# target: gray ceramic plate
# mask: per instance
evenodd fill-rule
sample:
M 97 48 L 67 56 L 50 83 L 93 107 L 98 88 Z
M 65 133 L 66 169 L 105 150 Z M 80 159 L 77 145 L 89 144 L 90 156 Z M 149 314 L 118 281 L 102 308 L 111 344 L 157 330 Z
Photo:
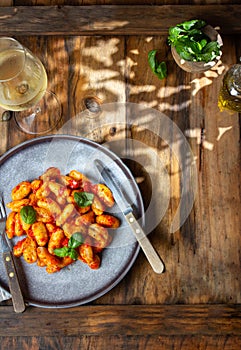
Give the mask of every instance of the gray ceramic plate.
M 119 229 L 113 232 L 114 238 L 110 246 L 103 251 L 101 266 L 98 270 L 92 270 L 85 264 L 79 261 L 55 274 L 49 274 L 43 269 L 34 264 L 28 264 L 21 258 L 15 259 L 25 300 L 31 305 L 43 307 L 67 307 L 79 305 L 92 301 L 108 292 L 122 280 L 134 262 L 139 252 L 139 247 L 116 205 L 111 211 L 121 219 L 122 223 Z M 100 176 L 97 172 L 93 163 L 94 158 L 100 159 L 111 167 L 119 181 L 124 184 L 136 216 L 140 218 L 144 218 L 143 202 L 138 188 L 131 173 L 121 160 L 112 152 L 104 147 L 87 139 L 66 135 L 56 135 L 37 138 L 21 144 L 5 153 L 0 159 L 0 190 L 3 194 L 5 203 L 11 201 L 11 190 L 15 185 L 24 180 L 31 180 L 40 176 L 48 167 L 53 166 L 59 167 L 62 173 L 66 174 L 72 169 L 80 170 L 95 182 L 101 182 Z M 8 291 L 7 279 L 2 260 L 0 260 L 0 285 Z

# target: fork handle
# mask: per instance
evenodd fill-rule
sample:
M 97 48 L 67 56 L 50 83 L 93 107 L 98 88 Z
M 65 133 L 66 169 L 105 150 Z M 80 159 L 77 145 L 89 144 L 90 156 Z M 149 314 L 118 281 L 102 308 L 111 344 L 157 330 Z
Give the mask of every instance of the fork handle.
M 9 285 L 10 292 L 12 296 L 13 308 L 16 313 L 20 313 L 24 312 L 25 308 L 25 305 L 23 297 L 19 283 L 18 278 L 13 259 L 12 254 L 10 251 L 8 252 L 4 252 L 3 254 L 3 258 L 8 277 Z

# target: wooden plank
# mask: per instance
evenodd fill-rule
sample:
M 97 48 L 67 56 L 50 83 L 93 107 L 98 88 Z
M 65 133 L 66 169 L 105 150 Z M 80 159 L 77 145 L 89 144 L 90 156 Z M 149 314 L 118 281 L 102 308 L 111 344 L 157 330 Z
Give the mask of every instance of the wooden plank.
M 35 35 L 39 34 L 46 35 L 106 35 L 110 34 L 121 35 L 137 35 L 141 34 L 152 35 L 166 35 L 170 26 L 192 18 L 202 18 L 215 27 L 220 27 L 221 34 L 239 34 L 241 31 L 241 5 L 177 5 L 149 6 L 142 5 L 138 6 L 108 5 L 95 5 L 91 6 L 32 6 L 0 7 L 0 35 Z M 29 19 L 25 21 L 22 19 Z
M 139 305 L 111 306 L 106 305 L 104 306 L 83 306 L 67 309 L 45 309 L 30 307 L 21 315 L 15 315 L 11 306 L 2 306 L 0 314 L 0 336 L 37 336 L 41 333 L 41 336 L 64 336 L 99 335 L 106 336 L 117 335 L 142 336 L 149 335 L 158 336 L 205 335 L 241 336 L 241 305 L 165 305 L 159 306 L 147 305 L 143 306 Z
M 143 198 L 154 191 L 160 195 L 150 219 L 155 220 L 156 212 L 161 209 L 165 198 L 165 188 L 169 180 L 171 191 L 169 208 L 156 230 L 148 235 L 166 263 L 166 273 L 160 277 L 160 283 L 156 283 L 156 277 L 150 274 L 146 266 L 142 266 L 142 280 L 133 273 L 132 278 L 136 287 L 136 292 L 141 291 L 142 299 L 148 289 L 145 285 L 153 287 L 144 303 L 212 303 L 241 302 L 240 288 L 241 284 L 240 269 L 240 230 L 241 224 L 239 212 L 240 194 L 238 190 L 240 182 L 239 118 L 237 114 L 221 113 L 218 108 L 218 95 L 224 73 L 232 63 L 238 61 L 238 54 L 236 50 L 240 47 L 240 39 L 225 37 L 224 44 L 225 50 L 221 62 L 210 71 L 200 74 L 189 74 L 177 67 L 163 38 L 159 37 L 148 38 L 140 36 L 128 36 L 126 45 L 128 77 L 127 82 L 128 100 L 136 104 L 141 103 L 160 111 L 160 115 L 152 122 L 148 114 L 135 117 L 137 121 L 132 121 L 132 137 L 147 146 L 137 145 L 133 152 L 133 156 L 138 162 L 142 154 L 150 176 L 158 169 L 156 164 L 152 162 L 150 148 L 153 147 L 153 151 L 158 153 L 159 162 L 168 172 L 168 179 L 157 186 L 155 182 L 151 184 L 143 183 Z M 198 173 L 198 186 L 195 201 L 191 212 L 181 229 L 171 234 L 168 230 L 181 196 L 180 189 L 181 173 L 173 153 L 168 153 L 168 149 L 159 134 L 163 134 L 158 123 L 162 112 L 170 121 L 170 125 L 176 124 L 184 134 L 174 135 L 174 130 L 170 129 L 173 134 L 172 146 L 180 144 L 186 137 L 192 148 L 193 155 L 196 160 Z M 147 63 L 147 53 L 154 49 L 161 51 L 160 61 L 166 61 L 168 69 L 167 79 L 160 80 L 153 74 Z M 181 155 L 185 160 L 185 154 Z M 148 221 L 148 213 L 145 220 Z
M 62 79 L 68 84 L 64 92 L 58 76 L 55 85 L 58 90 L 57 96 L 61 96 L 63 108 L 63 123 L 59 133 L 75 135 L 88 138 L 100 143 L 115 138 L 119 131 L 117 126 L 113 138 L 109 133 L 109 129 L 115 126 L 117 122 L 125 122 L 125 115 L 119 116 L 112 116 L 112 118 L 107 120 L 102 114 L 96 113 L 81 113 L 87 109 L 86 104 L 89 101 L 96 101 L 100 107 L 105 104 L 120 102 L 125 102 L 125 78 L 122 72 L 122 67 L 119 63 L 124 61 L 125 54 L 125 50 L 124 46 L 125 42 L 124 38 L 120 36 L 118 38 L 108 36 L 100 37 L 96 36 L 74 37 L 69 36 L 62 38 L 64 45 L 60 50 L 55 50 L 52 44 L 53 55 L 60 59 L 57 52 L 65 53 L 67 60 L 64 65 L 59 65 L 68 68 Z M 58 66 L 57 59 L 53 64 L 56 68 L 48 73 L 52 82 L 56 77 L 56 70 Z M 48 37 L 50 42 L 52 37 Z M 51 60 L 48 56 L 48 61 Z
M 151 273 L 148 265 L 142 257 L 136 263 L 131 272 L 131 277 L 134 282 L 137 303 L 144 298 L 144 303 L 152 304 L 174 303 L 183 300 L 184 295 L 179 283 L 183 279 L 188 289 L 190 280 L 186 276 L 187 270 L 184 261 L 179 261 L 178 256 L 179 252 L 172 242 L 172 236 L 169 231 L 171 223 L 178 205 L 178 198 L 180 198 L 180 188 L 179 183 L 180 175 L 177 162 L 171 155 L 170 147 L 160 135 L 160 125 L 161 113 L 157 112 L 159 101 L 161 101 L 160 92 L 164 88 L 168 95 L 168 86 L 173 86 L 172 81 L 165 79 L 161 81 L 152 73 L 147 60 L 148 52 L 154 49 L 161 50 L 160 61 L 167 61 L 169 48 L 164 37 L 128 36 L 126 40 L 126 46 L 127 58 L 126 62 L 127 80 L 127 100 L 134 104 L 132 112 L 128 114 L 128 125 L 130 125 L 130 134 L 132 139 L 129 159 L 133 161 L 128 164 L 135 176 L 140 179 L 139 185 L 146 205 L 145 220 L 148 237 L 155 248 L 164 261 L 166 269 L 164 274 L 157 277 L 154 273 Z M 155 117 L 148 113 L 138 113 L 138 104 L 151 108 Z M 127 295 L 132 301 L 132 296 L 127 289 Z M 182 103 L 182 96 L 179 94 L 179 102 Z M 137 274 L 140 269 L 142 278 Z M 172 76 L 169 71 L 168 77 Z M 178 283 L 173 282 L 178 279 Z
M 241 348 L 241 336 L 229 336 L 220 334 L 213 336 L 194 335 L 172 336 L 127 336 L 129 335 L 95 336 L 83 335 L 76 337 L 55 336 L 43 337 L 39 336 L 35 337 L 27 337 L 23 336 L 19 337 L 0 337 L 1 345 L 3 349 L 45 349 L 43 350 L 60 349 L 68 350 L 77 349 L 95 349 L 102 350 L 113 349 L 124 350 L 128 349 L 165 350 L 192 350 L 196 349 L 209 350 L 237 350 Z
M 14 0 L 14 6 L 37 6 L 42 5 L 46 6 L 57 5 L 75 5 L 73 6 L 82 5 L 80 6 L 87 5 L 112 5 L 113 3 L 116 5 L 137 5 L 135 6 L 144 5 L 150 5 L 150 0 L 115 0 L 114 2 L 111 0 Z M 152 4 L 159 5 L 169 5 L 167 4 L 174 5 L 174 0 L 156 0 Z M 221 4 L 236 4 L 239 2 L 236 0 L 222 0 L 218 2 Z M 203 4 L 204 2 L 203 0 L 189 0 L 189 5 L 194 5 Z M 205 5 L 206 4 L 214 4 L 213 0 L 205 0 Z M 181 3 L 186 4 L 181 1 L 175 1 L 175 4 Z M 9 0 L 1 0 L 1 2 L 7 1 Z
M 12 6 L 13 4 L 13 0 L 1 0 L 1 6 L 4 7 Z
M 196 245 L 196 259 L 200 259 L 198 265 L 192 264 L 195 276 L 201 275 L 205 282 L 200 277 L 200 285 L 203 295 L 209 295 L 209 299 L 203 302 L 213 302 L 222 299 L 222 302 L 240 302 L 241 279 L 239 274 L 240 268 L 240 253 L 239 249 L 241 242 L 240 232 L 241 218 L 239 214 L 240 202 L 240 121 L 238 113 L 220 112 L 218 106 L 218 96 L 222 83 L 223 77 L 228 68 L 239 59 L 237 50 L 241 43 L 240 38 L 230 38 L 224 37 L 224 43 L 225 51 L 218 65 L 201 76 L 189 77 L 192 82 L 189 112 L 189 125 L 184 132 L 192 144 L 198 164 L 199 173 L 198 190 L 193 213 L 189 226 L 184 227 L 188 237 L 193 237 Z M 183 254 L 186 246 L 182 246 Z

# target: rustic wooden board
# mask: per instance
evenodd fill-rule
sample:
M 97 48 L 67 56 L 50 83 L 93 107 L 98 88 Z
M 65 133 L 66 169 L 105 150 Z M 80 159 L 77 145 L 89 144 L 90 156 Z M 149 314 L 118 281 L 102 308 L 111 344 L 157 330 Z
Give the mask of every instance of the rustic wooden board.
M 181 229 L 171 235 L 169 227 L 180 200 L 180 176 L 177 162 L 169 150 L 160 140 L 158 136 L 141 129 L 140 118 L 129 130 L 130 136 L 156 149 L 162 162 L 167 168 L 170 175 L 172 196 L 169 207 L 161 223 L 149 236 L 151 241 L 166 263 L 166 274 L 159 276 L 153 273 L 142 252 L 126 278 L 115 288 L 95 303 L 102 304 L 126 304 L 200 303 L 240 303 L 240 291 L 239 256 L 240 237 L 239 233 L 240 219 L 237 213 L 239 194 L 237 187 L 239 183 L 239 152 L 238 115 L 220 114 L 217 107 L 217 96 L 223 73 L 227 66 L 232 63 L 238 40 L 225 39 L 225 50 L 220 67 L 200 76 L 187 74 L 177 67 L 172 58 L 164 37 L 131 36 L 126 38 L 120 37 L 46 37 L 42 36 L 24 37 L 19 36 L 20 40 L 40 57 L 48 71 L 51 90 L 55 91 L 63 106 L 63 125 L 70 119 L 74 121 L 65 125 L 64 131 L 82 136 L 86 136 L 99 142 L 115 141 L 126 136 L 117 128 L 112 136 L 109 132 L 116 122 L 125 122 L 125 115 L 112 118 L 113 125 L 103 129 L 101 123 L 94 118 L 81 120 L 81 126 L 86 125 L 83 130 L 75 121 L 75 115 L 83 110 L 83 98 L 90 95 L 98 97 L 104 103 L 129 101 L 135 103 L 141 103 L 164 112 L 189 138 L 196 159 L 199 172 L 199 187 L 194 208 L 186 223 Z M 30 137 L 16 129 L 16 124 L 0 123 L 1 135 L 1 153 Z M 162 48 L 161 52 L 168 65 L 168 78 L 162 81 L 153 75 L 147 64 L 148 50 Z M 140 186 L 146 205 L 152 189 L 147 176 Z M 139 177 L 138 169 L 134 166 L 133 173 Z M 201 141 L 201 133 L 205 134 L 205 140 Z M 227 197 L 228 203 L 224 204 Z
M 0 8 L 0 35 L 13 35 L 40 56 L 48 70 L 50 86 L 60 98 L 63 106 L 63 123 L 83 109 L 83 98 L 87 95 L 98 96 L 104 103 L 128 101 L 142 103 L 166 113 L 183 131 L 194 130 L 188 137 L 196 158 L 199 172 L 198 196 L 192 212 L 183 228 L 170 235 L 168 228 L 178 203 L 180 194 L 178 165 L 172 155 L 156 137 L 134 125 L 129 129 L 129 135 L 156 148 L 171 175 L 172 201 L 162 222 L 150 235 L 150 239 L 167 264 L 167 272 L 159 277 L 152 272 L 142 252 L 124 280 L 110 292 L 96 301 L 96 305 L 60 310 L 39 309 L 30 307 L 23 315 L 16 315 L 11 307 L 2 302 L 0 313 L 0 340 L 3 348 L 10 349 L 69 349 L 86 348 L 104 350 L 111 348 L 125 349 L 180 350 L 195 349 L 236 350 L 241 348 L 240 270 L 239 249 L 240 245 L 239 190 L 240 155 L 239 146 L 239 115 L 220 114 L 217 108 L 217 94 L 225 69 L 239 59 L 241 43 L 239 36 L 224 38 L 225 50 L 220 68 L 198 76 L 185 73 L 175 66 L 165 41 L 168 27 L 181 21 L 188 16 L 201 16 L 215 25 L 225 24 L 219 31 L 223 34 L 240 33 L 240 5 L 192 5 L 172 5 L 168 6 L 113 6 L 73 7 L 38 7 Z M 166 80 L 160 81 L 152 74 L 147 65 L 146 56 L 149 49 L 160 48 L 168 64 L 169 74 Z M 0 153 L 30 137 L 18 131 L 13 123 L 0 123 L 1 136 Z M 101 133 L 92 132 L 96 122 L 92 121 L 85 130 L 89 137 L 103 143 L 107 140 L 115 140 L 124 136 L 118 128 L 112 133 L 105 129 Z M 144 173 L 145 181 L 139 185 L 145 194 L 144 200 L 148 205 L 148 192 L 151 188 L 148 177 Z M 181 303 L 207 303 L 207 305 L 177 305 Z M 75 132 L 76 124 L 72 124 L 67 131 Z M 139 171 L 136 165 L 128 164 L 135 171 Z M 29 33 L 43 35 L 28 37 Z M 152 9 L 157 11 L 151 19 Z M 4 5 L 12 5 L 5 0 Z M 105 37 L 92 37 L 97 34 Z M 19 0 L 14 3 L 23 5 Z M 107 36 L 114 33 L 114 37 Z
M 1 6 L 4 7 L 12 6 L 13 5 L 13 1 L 11 0 L 2 0 L 1 2 Z
M 41 309 L 32 307 L 22 314 L 15 314 L 11 311 L 9 306 L 2 306 L 0 316 L 0 336 L 10 336 L 21 337 L 24 333 L 24 336 L 38 337 L 41 330 L 41 336 L 63 336 L 67 337 L 71 336 L 92 335 L 112 336 L 117 335 L 134 336 L 181 336 L 185 335 L 192 336 L 198 335 L 209 336 L 213 335 L 232 336 L 240 336 L 241 328 L 241 307 L 230 305 L 164 305 L 160 306 L 154 305 L 105 306 L 98 306 L 83 306 L 70 309 L 56 310 Z
M 65 350 L 82 349 L 93 349 L 104 350 L 111 349 L 126 350 L 130 349 L 163 350 L 191 350 L 195 349 L 208 350 L 236 350 L 241 348 L 241 336 L 227 336 L 219 334 L 215 336 L 192 335 L 172 336 L 154 336 L 150 335 L 146 336 L 138 336 L 120 335 L 102 336 L 85 335 L 69 337 L 57 336 L 53 335 L 48 337 L 26 337 L 22 336 L 18 337 L 0 337 L 1 344 L 4 349 L 42 349 L 46 350 L 57 349 Z
M 79 6 L 88 5 L 113 5 L 113 4 L 118 6 L 123 5 L 134 5 L 138 6 L 143 5 L 150 5 L 150 0 L 114 0 L 116 1 L 110 0 L 14 0 L 14 6 L 35 6 L 42 5 L 46 6 L 57 5 L 62 5 L 60 6 L 69 5 Z M 151 3 L 154 5 L 172 5 L 182 3 L 177 0 L 156 0 Z M 190 5 L 203 5 L 214 4 L 214 1 L 210 0 L 189 0 L 188 3 Z M 237 1 L 233 0 L 222 0 L 218 2 L 221 4 L 237 4 Z M 2 0 L 3 3 L 10 5 L 11 0 Z M 182 2 L 183 5 L 188 2 L 186 0 L 186 3 Z M 2 7 L 2 2 L 1 5 Z
M 167 34 L 169 27 L 186 20 L 194 18 L 202 18 L 215 27 L 220 27 L 221 34 L 237 34 L 241 32 L 241 5 L 172 5 L 154 6 L 142 5 L 136 6 L 95 5 L 91 6 L 28 6 L 0 7 L 0 35 L 52 35 L 92 35 L 96 34 L 100 35 L 130 35 L 137 34 L 156 35 Z M 26 21 L 22 20 L 25 17 Z
M 239 144 L 239 114 L 220 113 L 217 104 L 218 95 L 224 73 L 231 64 L 235 56 L 235 47 L 240 45 L 237 40 L 225 37 L 224 44 L 225 48 L 221 62 L 211 70 L 202 74 L 188 74 L 176 67 L 168 47 L 163 38 L 151 37 L 132 36 L 127 38 L 127 69 L 129 73 L 127 82 L 128 100 L 135 103 L 141 103 L 159 110 L 179 127 L 192 146 L 192 151 L 196 161 L 198 173 L 198 186 L 195 202 L 191 213 L 182 227 L 173 234 L 168 230 L 181 196 L 180 189 L 181 174 L 174 155 L 169 153 L 158 136 L 158 122 L 155 135 L 142 130 L 142 124 L 148 125 L 148 121 L 137 117 L 136 124 L 140 126 L 132 127 L 132 136 L 157 151 L 163 164 L 169 171 L 172 194 L 168 211 L 159 226 L 150 236 L 154 244 L 158 249 L 166 264 L 166 274 L 159 278 L 159 283 L 155 283 L 156 277 L 148 273 L 147 269 L 142 270 L 145 286 L 153 286 L 153 294 L 149 296 L 145 303 L 186 303 L 224 303 L 229 302 L 240 303 L 240 292 L 241 285 L 239 248 L 241 243 L 240 239 L 239 190 Z M 147 53 L 153 49 L 158 49 L 161 54 L 161 58 L 167 62 L 168 70 L 167 79 L 161 80 L 154 76 L 147 65 Z M 142 279 L 138 280 L 133 277 L 139 290 L 143 290 Z M 162 195 L 163 187 L 151 189 L 160 192 L 160 198 L 159 207 L 162 203 Z M 143 197 L 152 192 L 150 187 L 144 186 Z M 138 146 L 136 151 L 137 159 L 141 151 Z M 181 142 L 174 134 L 173 142 Z M 149 169 L 150 174 L 155 168 L 155 163 Z

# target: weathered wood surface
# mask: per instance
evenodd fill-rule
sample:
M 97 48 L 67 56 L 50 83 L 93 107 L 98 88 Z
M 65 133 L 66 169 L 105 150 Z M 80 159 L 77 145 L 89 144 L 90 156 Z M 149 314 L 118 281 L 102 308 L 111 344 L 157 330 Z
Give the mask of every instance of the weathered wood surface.
M 148 35 L 166 35 L 169 27 L 193 18 L 201 18 L 214 27 L 219 27 L 221 34 L 241 34 L 241 5 L 176 5 L 150 6 L 144 5 L 134 6 L 122 5 L 124 6 L 107 5 L 93 6 L 40 6 L 34 7 L 28 6 L 0 7 L 0 35 L 113 35 L 139 35 L 143 34 Z M 22 21 L 24 17 L 28 21 Z
M 129 74 L 132 78 L 128 82 L 128 100 L 136 103 L 140 101 L 161 111 L 175 123 L 187 137 L 192 147 L 192 151 L 196 159 L 198 171 L 198 188 L 196 198 L 192 212 L 183 226 L 172 235 L 168 231 L 170 220 L 173 216 L 180 194 L 178 185 L 180 173 L 177 162 L 172 163 L 166 154 L 167 150 L 162 148 L 158 137 L 159 129 L 151 139 L 147 131 L 141 131 L 141 120 L 139 128 L 133 128 L 132 136 L 159 151 L 159 156 L 163 163 L 170 171 L 170 177 L 172 192 L 171 204 L 167 213 L 159 227 L 151 237 L 157 246 L 160 241 L 160 253 L 166 262 L 167 269 L 170 273 L 169 288 L 165 278 L 155 285 L 155 295 L 152 300 L 157 299 L 170 302 L 199 303 L 231 302 L 240 303 L 240 293 L 241 281 L 239 276 L 240 254 L 240 230 L 241 226 L 239 213 L 240 203 L 240 155 L 239 118 L 238 114 L 220 113 L 217 106 L 218 93 L 222 82 L 223 74 L 232 63 L 238 60 L 240 52 L 235 53 L 235 49 L 241 46 L 239 38 L 224 38 L 224 52 L 221 63 L 213 69 L 202 75 L 188 74 L 177 68 L 168 50 L 164 51 L 165 43 L 163 38 L 154 38 L 149 41 L 141 37 L 137 38 L 132 37 L 127 39 L 127 45 Z M 167 61 L 168 69 L 168 77 L 163 82 L 150 75 L 148 69 L 144 70 L 145 56 L 154 47 L 160 47 L 163 59 Z M 151 276 L 146 274 L 145 281 L 149 286 L 154 284 Z M 173 142 L 181 142 L 174 135 Z M 173 284 L 172 278 L 178 282 Z M 176 158 L 172 155 L 172 161 Z
M 72 309 L 61 310 L 51 310 L 30 308 L 22 315 L 17 315 L 8 307 L 1 307 L 0 320 L 0 341 L 3 349 L 64 349 L 92 349 L 105 350 L 110 348 L 121 349 L 188 350 L 199 349 L 238 350 L 241 345 L 241 323 L 240 306 L 209 305 L 201 305 L 185 306 L 181 305 L 145 306 L 84 306 Z
M 149 174 L 156 172 L 158 160 L 152 154 L 151 150 L 155 151 L 167 172 L 171 187 L 170 202 L 162 220 L 148 237 L 165 261 L 166 272 L 159 276 L 153 273 L 142 252 L 125 278 L 112 290 L 90 305 L 72 309 L 54 310 L 28 308 L 23 315 L 14 315 L 11 304 L 3 302 L 0 308 L 0 339 L 2 348 L 11 349 L 119 349 L 168 349 L 182 350 L 205 349 L 236 350 L 241 348 L 240 305 L 241 301 L 240 254 L 240 129 L 238 114 L 220 113 L 217 106 L 217 97 L 224 73 L 230 65 L 237 62 L 241 54 L 241 41 L 239 36 L 223 35 L 224 45 L 222 60 L 214 69 L 199 75 L 185 73 L 174 62 L 166 42 L 166 35 L 122 35 L 88 36 L 54 36 L 46 36 L 47 30 L 40 36 L 25 36 L 23 32 L 15 32 L 15 37 L 38 55 L 46 67 L 49 78 L 49 88 L 56 93 L 63 107 L 63 123 L 65 132 L 86 136 L 99 142 L 122 145 L 123 139 L 131 138 L 144 144 L 136 149 L 134 142 L 129 154 L 137 159 L 141 152 L 149 161 L 147 169 L 141 169 L 133 161 L 126 162 L 137 178 L 147 208 L 153 191 L 163 194 L 163 187 L 153 188 Z M 184 225 L 174 233 L 170 233 L 170 226 L 180 199 L 180 172 L 178 160 L 159 136 L 158 122 L 154 133 L 143 127 L 149 124 L 147 118 L 137 116 L 134 124 L 130 114 L 114 116 L 109 126 L 102 127 L 97 118 L 83 119 L 79 125 L 74 117 L 84 109 L 85 96 L 96 96 L 102 103 L 123 102 L 141 103 L 163 113 L 180 128 L 190 144 L 197 163 L 198 175 L 198 191 L 192 211 Z M 13 121 L 0 124 L 0 154 L 17 144 L 32 137 L 20 132 Z M 147 64 L 147 55 L 150 49 L 158 49 L 168 66 L 168 78 L 162 81 L 153 75 Z M 24 20 L 20 26 L 28 25 Z M 120 122 L 126 124 L 125 130 Z M 15 1 L 15 5 L 24 5 Z M 177 141 L 173 134 L 173 142 Z
M 59 337 L 55 336 L 47 337 L 23 337 L 1 338 L 0 339 L 3 349 L 29 349 L 38 350 L 42 349 L 47 350 L 57 349 L 61 350 L 86 349 L 91 349 L 106 350 L 112 348 L 120 350 L 136 349 L 139 350 L 190 350 L 198 349 L 205 350 L 236 350 L 240 349 L 240 337 L 236 336 L 224 336 L 220 334 L 215 338 L 212 336 L 204 336 L 200 335 L 186 336 L 122 336 L 117 335 L 111 336 L 96 336 L 82 335 L 78 337 Z
M 24 335 L 38 337 L 41 329 L 41 335 L 46 337 L 55 336 L 64 336 L 69 337 L 85 335 L 92 335 L 115 336 L 113 335 L 128 336 L 191 336 L 200 335 L 211 336 L 212 334 L 226 336 L 241 336 L 241 307 L 231 305 L 227 306 L 221 305 L 194 305 L 190 306 L 178 305 L 151 305 L 113 306 L 106 305 L 105 307 L 101 306 L 86 306 L 76 307 L 72 309 L 56 310 L 40 309 L 31 307 L 21 315 L 17 315 L 7 306 L 1 306 L 0 321 L 1 325 L 0 332 L 0 337 L 7 336 L 15 336 L 20 337 Z
M 110 0 L 2 0 L 3 3 L 8 3 L 8 7 L 9 5 L 22 6 L 41 6 L 62 5 L 60 6 L 69 5 L 77 6 L 94 5 L 137 5 L 135 6 L 144 5 L 151 5 L 149 0 L 114 0 L 116 1 Z M 183 1 L 177 0 L 155 0 L 151 2 L 152 5 L 173 5 L 177 4 L 188 5 L 196 5 L 227 4 L 231 5 L 232 4 L 236 4 L 240 3 L 236 0 L 181 0 Z M 2 2 L 1 5 L 2 7 Z
M 44 63 L 49 74 L 51 90 L 55 91 L 63 107 L 63 117 L 64 131 L 87 136 L 103 143 L 118 140 L 123 136 L 123 131 L 115 122 L 126 122 L 132 137 L 154 148 L 169 171 L 172 188 L 172 196 L 170 205 L 162 222 L 150 237 L 166 263 L 166 273 L 158 277 L 151 271 L 147 262 L 141 252 L 127 278 L 118 287 L 100 299 L 99 303 L 169 303 L 240 303 L 240 276 L 239 272 L 240 220 L 238 213 L 239 201 L 239 138 L 239 124 L 238 115 L 219 112 L 217 106 L 217 94 L 225 70 L 235 59 L 235 48 L 239 46 L 239 39 L 225 39 L 226 50 L 219 66 L 201 76 L 186 74 L 176 66 L 171 57 L 169 49 L 165 44 L 165 38 L 147 38 L 142 36 L 125 38 L 72 37 L 66 38 L 24 37 L 23 43 L 38 54 Z M 173 234 L 168 231 L 180 198 L 180 193 L 178 163 L 170 153 L 167 147 L 163 147 L 157 134 L 151 136 L 148 130 L 142 130 L 141 123 L 146 121 L 137 118 L 136 125 L 130 125 L 124 114 L 105 130 L 97 130 L 99 125 L 95 119 L 81 120 L 86 129 L 77 128 L 74 121 L 68 124 L 69 119 L 83 110 L 83 98 L 90 95 L 97 96 L 103 103 L 128 101 L 145 104 L 163 112 L 187 135 L 197 162 L 199 182 L 199 186 L 193 211 L 182 228 Z M 169 68 L 168 78 L 164 81 L 157 80 L 148 67 L 146 59 L 148 51 L 161 46 Z M 13 121 L 9 124 L 1 123 L 1 153 L 30 137 L 18 131 Z M 151 185 L 146 177 L 141 185 L 146 203 L 151 192 Z M 116 129 L 114 134 L 109 133 L 112 125 Z M 140 270 L 143 278 L 139 278 Z

